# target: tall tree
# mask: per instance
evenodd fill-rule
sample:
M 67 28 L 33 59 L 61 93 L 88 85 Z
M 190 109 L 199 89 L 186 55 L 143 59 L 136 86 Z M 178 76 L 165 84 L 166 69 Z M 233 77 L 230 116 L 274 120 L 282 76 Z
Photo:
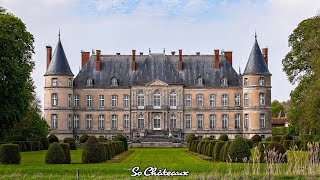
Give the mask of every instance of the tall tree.
M 274 101 L 273 100 L 271 104 L 272 112 L 272 116 L 273 118 L 278 117 L 279 113 L 284 111 L 284 107 L 279 101 L 275 100 Z
M 31 57 L 34 52 L 34 45 L 33 47 L 34 40 L 32 35 L 28 32 L 24 23 L 18 18 L 13 15 L 8 13 L 2 8 L 0 8 L 0 93 L 0 139 L 4 137 L 5 133 L 13 127 L 15 123 L 19 122 L 26 114 L 29 108 L 29 105 L 32 100 L 32 93 L 34 89 L 31 77 L 31 73 L 35 64 L 31 59 Z
M 287 75 L 289 80 L 293 84 L 299 83 L 294 91 L 292 91 L 290 95 L 291 99 L 291 106 L 288 113 L 289 122 L 294 129 L 299 132 L 315 133 L 320 131 L 320 91 L 320 64 L 319 60 L 320 54 L 320 15 L 302 21 L 289 37 L 289 46 L 291 49 L 282 61 L 283 69 Z

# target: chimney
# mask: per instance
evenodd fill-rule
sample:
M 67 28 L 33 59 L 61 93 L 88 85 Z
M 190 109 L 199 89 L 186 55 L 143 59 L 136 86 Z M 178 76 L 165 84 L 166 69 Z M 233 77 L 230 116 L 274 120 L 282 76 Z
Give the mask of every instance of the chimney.
M 143 55 L 143 52 L 141 52 L 138 54 Z
M 172 51 L 171 54 L 174 55 L 175 55 L 175 51 Z
M 47 70 L 51 61 L 52 57 L 52 47 L 50 46 L 46 46 L 47 55 L 47 59 L 46 64 L 47 62 L 46 66 L 46 70 Z
M 220 64 L 219 55 L 220 57 L 219 53 L 219 49 L 215 49 L 217 50 L 214 50 L 214 68 L 216 69 L 220 69 Z
M 200 55 L 200 52 L 196 52 L 196 55 Z
M 183 69 L 182 56 L 182 49 L 179 49 L 179 60 L 178 69 L 181 71 Z
M 136 63 L 135 59 L 136 55 L 136 50 L 132 50 L 132 70 L 135 71 L 136 69 Z
M 96 71 L 100 71 L 101 67 L 100 54 L 101 56 L 101 50 L 96 50 Z
M 268 68 L 268 48 L 262 48 L 262 54 L 264 59 L 267 66 Z
M 232 51 L 224 51 L 224 55 L 227 60 L 231 65 L 232 67 Z
M 81 51 L 82 60 L 81 61 L 81 68 L 83 68 L 85 64 L 86 64 L 89 59 L 90 55 L 90 52 Z
M 116 53 L 116 55 L 120 55 L 120 53 Z

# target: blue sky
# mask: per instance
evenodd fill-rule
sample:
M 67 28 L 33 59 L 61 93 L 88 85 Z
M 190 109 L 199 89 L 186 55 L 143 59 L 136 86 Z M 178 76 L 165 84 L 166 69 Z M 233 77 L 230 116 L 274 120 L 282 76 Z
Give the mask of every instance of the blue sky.
M 237 71 L 240 67 L 243 72 L 254 41 L 254 33 L 257 32 L 260 47 L 269 47 L 269 69 L 272 74 L 272 99 L 277 99 L 281 101 L 288 100 L 290 92 L 295 86 L 288 83 L 286 75 L 282 71 L 281 61 L 289 50 L 288 45 L 288 37 L 302 20 L 316 15 L 320 8 L 320 0 L 210 0 L 97 0 L 0 0 L 0 5 L 20 18 L 25 22 L 28 29 L 35 37 L 35 53 L 33 57 L 36 64 L 36 68 L 33 73 L 37 93 L 43 101 L 43 92 L 46 55 L 45 45 L 55 46 L 58 39 L 58 32 L 60 27 L 62 43 L 74 75 L 78 73 L 81 60 L 81 50 L 91 51 L 93 49 L 100 49 L 103 54 L 114 54 L 118 52 L 122 54 L 130 54 L 132 49 L 148 53 L 149 48 L 154 52 L 161 52 L 165 47 L 167 52 L 183 49 L 183 54 L 194 54 L 199 51 L 203 54 L 213 54 L 215 49 L 233 50 L 233 66 Z

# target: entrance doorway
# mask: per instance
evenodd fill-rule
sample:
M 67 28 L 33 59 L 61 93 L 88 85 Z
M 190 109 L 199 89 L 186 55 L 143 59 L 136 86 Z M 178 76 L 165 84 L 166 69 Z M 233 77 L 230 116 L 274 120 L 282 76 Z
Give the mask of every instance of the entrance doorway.
M 153 130 L 161 130 L 160 125 L 160 116 L 159 115 L 155 115 L 153 121 Z

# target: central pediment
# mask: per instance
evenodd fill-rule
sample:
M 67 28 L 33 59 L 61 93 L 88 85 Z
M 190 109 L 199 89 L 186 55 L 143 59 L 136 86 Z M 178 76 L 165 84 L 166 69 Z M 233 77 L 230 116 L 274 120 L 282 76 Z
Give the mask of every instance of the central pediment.
M 168 84 L 158 79 L 157 79 L 153 81 L 152 81 L 145 86 L 170 86 Z

